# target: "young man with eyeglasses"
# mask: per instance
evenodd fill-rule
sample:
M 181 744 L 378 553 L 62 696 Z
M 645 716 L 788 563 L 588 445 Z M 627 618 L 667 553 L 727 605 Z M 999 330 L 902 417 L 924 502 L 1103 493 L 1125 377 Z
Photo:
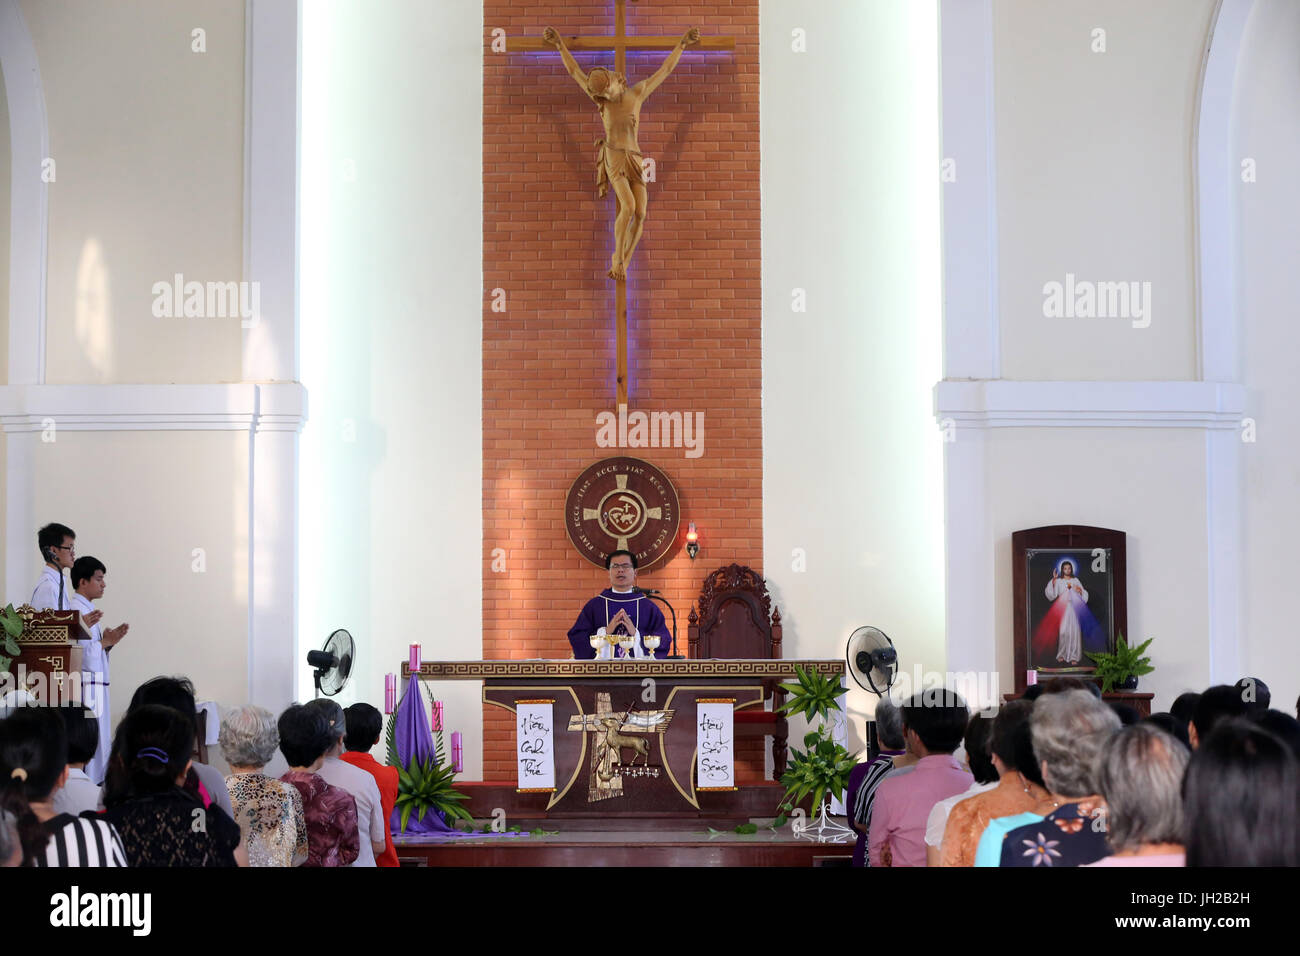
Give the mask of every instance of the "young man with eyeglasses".
M 610 586 L 585 604 L 568 636 L 576 659 L 594 659 L 597 653 L 591 645 L 591 635 L 632 635 L 634 644 L 630 652 L 614 647 L 616 656 L 650 657 L 641 640 L 643 636 L 656 635 L 661 640 L 653 656 L 663 658 L 669 654 L 671 636 L 662 613 L 650 598 L 634 591 L 637 564 L 635 556 L 627 550 L 617 550 L 607 556 L 606 565 L 610 575 Z
M 45 562 L 41 577 L 33 592 L 30 604 L 35 610 L 71 610 L 70 589 L 65 587 L 63 571 L 71 568 L 75 560 L 75 534 L 71 528 L 58 523 L 50 523 L 38 531 L 38 547 Z

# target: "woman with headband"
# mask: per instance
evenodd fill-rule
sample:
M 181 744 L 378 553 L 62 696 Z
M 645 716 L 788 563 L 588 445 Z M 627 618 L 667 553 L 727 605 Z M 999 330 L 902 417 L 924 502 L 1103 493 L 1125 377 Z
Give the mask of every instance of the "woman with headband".
M 136 867 L 215 867 L 246 866 L 248 861 L 239 826 L 217 803 L 207 806 L 182 787 L 189 769 L 194 729 L 188 717 L 173 709 L 159 705 L 144 705 L 129 712 L 117 729 L 104 796 L 105 816 L 121 833 L 129 865 Z

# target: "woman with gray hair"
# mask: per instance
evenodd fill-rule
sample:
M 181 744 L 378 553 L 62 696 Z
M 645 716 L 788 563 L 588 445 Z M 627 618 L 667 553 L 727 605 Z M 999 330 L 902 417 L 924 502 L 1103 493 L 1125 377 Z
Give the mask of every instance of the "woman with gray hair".
M 235 819 L 243 832 L 251 867 L 293 867 L 307 858 L 308 844 L 307 829 L 301 796 L 294 786 L 264 775 L 261 771 L 274 756 L 279 745 L 279 736 L 275 717 L 264 708 L 249 706 L 227 712 L 221 721 L 219 744 L 232 771 L 225 781 L 230 794 Z
M 1041 764 L 1044 781 L 1060 805 L 1041 820 L 1009 831 L 1001 843 L 1000 866 L 1078 866 L 1098 860 L 1111 852 L 1106 840 L 1105 803 L 1097 794 L 1096 774 L 1100 753 L 1122 723 L 1112 709 L 1087 691 L 1073 690 L 1055 694 L 1045 694 L 1037 700 L 1030 722 L 1034 753 Z
M 1184 812 L 1182 781 L 1190 756 L 1189 749 L 1174 737 L 1152 724 L 1139 723 L 1124 728 L 1109 739 L 1103 748 L 1097 770 L 1097 788 L 1106 805 L 1105 819 L 1108 842 L 1114 853 L 1087 866 L 1184 866 L 1183 834 Z
M 885 776 L 896 770 L 910 769 L 918 759 L 907 752 L 903 730 L 902 712 L 887 695 L 877 701 L 874 717 L 879 753 L 875 758 L 854 768 L 851 773 L 844 800 L 853 828 L 859 833 L 853 856 L 852 866 L 869 866 L 867 850 L 870 818 L 876 790 Z

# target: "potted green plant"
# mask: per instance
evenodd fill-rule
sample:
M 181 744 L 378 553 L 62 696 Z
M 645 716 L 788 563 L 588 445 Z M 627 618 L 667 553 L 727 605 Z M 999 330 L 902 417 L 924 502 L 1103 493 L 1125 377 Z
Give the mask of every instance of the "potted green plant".
M 797 804 L 811 794 L 813 813 L 819 818 L 815 828 L 818 840 L 832 839 L 838 842 L 854 834 L 846 828 L 827 820 L 828 798 L 843 795 L 856 760 L 853 754 L 831 738 L 827 722 L 831 712 L 841 710 L 837 698 L 845 692 L 838 677 L 824 676 L 817 672 L 807 672 L 795 664 L 797 683 L 784 683 L 779 686 L 790 696 L 779 710 L 788 714 L 802 714 L 810 721 L 818 721 L 817 726 L 804 736 L 804 751 L 790 748 L 786 771 L 779 781 L 786 787 L 774 826 L 782 826 Z M 804 831 L 812 831 L 814 827 L 810 825 Z
M 17 638 L 22 634 L 24 625 L 22 619 L 11 603 L 0 612 L 0 674 L 9 671 L 13 659 L 21 653 L 21 649 L 17 642 Z
M 1099 652 L 1085 655 L 1096 664 L 1095 678 L 1101 682 L 1103 693 L 1108 693 L 1113 689 L 1132 690 L 1137 689 L 1139 677 L 1150 673 L 1154 670 L 1149 657 L 1143 655 L 1153 639 L 1149 639 L 1135 647 L 1130 647 L 1121 633 L 1117 639 L 1114 653 Z

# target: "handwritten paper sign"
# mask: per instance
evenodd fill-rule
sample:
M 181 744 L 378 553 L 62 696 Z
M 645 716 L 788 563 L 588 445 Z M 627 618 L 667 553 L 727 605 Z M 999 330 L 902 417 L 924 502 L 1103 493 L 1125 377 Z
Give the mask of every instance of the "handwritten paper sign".
M 517 701 L 517 748 L 518 792 L 547 792 L 555 789 L 553 718 L 553 699 Z
M 734 774 L 734 749 L 733 716 L 735 699 L 699 699 L 697 703 L 697 789 L 704 791 L 710 790 L 735 789 Z

